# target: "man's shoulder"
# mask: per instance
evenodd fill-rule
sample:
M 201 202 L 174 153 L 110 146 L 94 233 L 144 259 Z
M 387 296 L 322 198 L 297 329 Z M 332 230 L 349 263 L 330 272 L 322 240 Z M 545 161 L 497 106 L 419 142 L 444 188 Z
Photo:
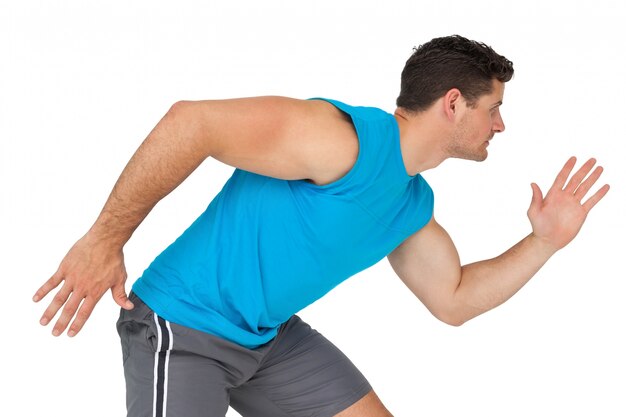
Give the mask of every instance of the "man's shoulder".
M 357 105 L 349 104 L 343 101 L 334 99 L 319 97 L 307 99 L 310 100 L 315 100 L 325 102 L 330 104 L 334 107 L 351 116 L 352 119 L 369 120 L 385 119 L 393 115 L 378 107 L 369 105 Z

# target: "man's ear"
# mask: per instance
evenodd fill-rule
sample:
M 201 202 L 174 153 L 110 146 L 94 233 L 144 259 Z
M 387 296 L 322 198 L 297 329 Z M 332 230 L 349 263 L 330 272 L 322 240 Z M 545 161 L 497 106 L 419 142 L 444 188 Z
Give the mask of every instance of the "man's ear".
M 447 118 L 452 121 L 460 116 L 459 112 L 462 110 L 462 103 L 465 101 L 459 89 L 455 88 L 452 88 L 444 95 L 443 100 L 444 109 L 443 110 Z

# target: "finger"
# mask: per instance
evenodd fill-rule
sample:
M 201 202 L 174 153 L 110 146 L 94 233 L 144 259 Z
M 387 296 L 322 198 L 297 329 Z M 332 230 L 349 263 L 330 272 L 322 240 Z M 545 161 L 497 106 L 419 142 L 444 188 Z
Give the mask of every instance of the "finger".
M 38 289 L 32 298 L 34 302 L 38 302 L 43 298 L 51 291 L 59 285 L 63 280 L 62 274 L 58 271 L 42 285 L 43 286 Z
M 128 310 L 132 310 L 134 307 L 133 303 L 128 299 L 125 289 L 123 284 L 119 284 L 112 287 L 111 291 L 114 301 L 122 308 Z
M 553 188 L 563 189 L 564 186 L 569 176 L 575 165 L 576 161 L 576 157 L 571 156 L 565 164 L 562 169 L 557 176 L 553 184 Z
M 71 293 L 71 290 L 65 284 L 57 293 L 48 307 L 45 311 L 40 320 L 40 324 L 45 326 L 52 320 L 57 313 L 60 308 L 64 305 Z
M 55 325 L 52 332 L 53 336 L 58 336 L 63 333 L 74 316 L 80 305 L 84 297 L 78 295 L 74 291 L 69 299 L 65 304 L 60 316 Z
M 83 302 L 78 311 L 76 317 L 72 323 L 68 332 L 68 337 L 73 337 L 81 330 L 93 311 L 98 300 L 87 296 Z
M 574 193 L 575 191 L 581 184 L 593 167 L 597 161 L 593 158 L 591 158 L 574 174 L 568 183 L 564 190 L 565 191 L 570 193 Z
M 583 208 L 588 212 L 607 194 L 610 188 L 611 187 L 607 184 L 602 187 L 592 196 L 583 204 Z
M 591 174 L 576 190 L 574 194 L 578 199 L 580 202 L 595 183 L 596 183 L 603 171 L 603 168 L 599 165 Z

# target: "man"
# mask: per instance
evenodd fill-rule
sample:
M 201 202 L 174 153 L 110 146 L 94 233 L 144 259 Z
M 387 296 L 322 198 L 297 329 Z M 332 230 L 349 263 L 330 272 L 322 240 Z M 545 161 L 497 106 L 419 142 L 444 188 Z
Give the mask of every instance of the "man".
M 603 171 L 592 158 L 571 176 L 576 159 L 568 160 L 545 197 L 535 183 L 528 215 L 533 232 L 497 258 L 461 266 L 454 244 L 433 216 L 433 192 L 420 174 L 451 157 L 482 161 L 487 157 L 488 141 L 505 128 L 500 112 L 505 84 L 513 77 L 512 63 L 485 45 L 457 36 L 434 39 L 416 49 L 405 66 L 394 116 L 376 108 L 354 107 L 329 99 L 300 100 L 272 97 L 175 103 L 128 162 L 95 224 L 69 251 L 55 274 L 35 293 L 35 302 L 64 282 L 40 320 L 44 326 L 63 308 L 52 333 L 74 335 L 81 329 L 97 302 L 109 288 L 122 309 L 117 327 L 122 341 L 129 416 L 223 416 L 230 404 L 244 416 L 390 416 L 364 377 L 338 349 L 294 314 L 344 280 L 387 256 L 395 272 L 438 319 L 456 326 L 504 302 L 520 289 L 554 253 L 569 243 L 578 233 L 589 211 L 608 193 L 608 184 L 583 201 Z M 208 209 L 148 267 L 127 298 L 122 247 L 150 210 L 209 156 L 237 168 Z

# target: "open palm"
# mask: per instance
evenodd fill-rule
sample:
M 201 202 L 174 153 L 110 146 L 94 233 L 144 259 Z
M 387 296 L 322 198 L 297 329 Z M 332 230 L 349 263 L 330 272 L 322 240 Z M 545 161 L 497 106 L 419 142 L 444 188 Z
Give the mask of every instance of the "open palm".
M 592 157 L 567 181 L 576 163 L 576 157 L 571 157 L 560 171 L 548 193 L 544 196 L 536 183 L 531 184 L 533 195 L 528 214 L 534 234 L 548 243 L 556 249 L 560 249 L 568 244 L 579 232 L 590 210 L 605 196 L 609 189 L 608 184 L 602 187 L 584 202 L 582 201 L 602 174 L 603 168 L 598 166 L 589 174 L 596 162 Z

